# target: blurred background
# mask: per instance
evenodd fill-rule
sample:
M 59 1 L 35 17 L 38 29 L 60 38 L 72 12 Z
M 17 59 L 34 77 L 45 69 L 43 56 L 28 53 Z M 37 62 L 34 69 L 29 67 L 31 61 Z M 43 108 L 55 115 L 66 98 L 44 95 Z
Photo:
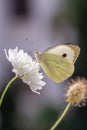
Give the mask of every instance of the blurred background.
M 0 0 L 0 62 L 0 94 L 2 93 L 5 87 L 8 82 L 14 75 L 11 71 L 12 70 L 12 66 L 7 60 L 4 53 L 4 49 L 15 48 L 17 45 L 19 49 L 24 49 L 27 53 L 32 55 L 36 51 L 42 51 L 47 48 L 54 45 L 68 42 L 71 43 L 78 44 L 81 48 L 81 53 L 75 65 L 75 71 L 72 77 L 73 78 L 77 76 L 81 76 L 87 78 L 87 39 L 87 1 L 85 0 L 28 0 Z M 7 92 L 2 105 L 0 109 L 0 130 L 49 130 L 63 110 L 66 104 L 64 95 L 66 91 L 65 87 L 67 83 L 70 79 L 62 83 L 59 84 L 52 82 L 44 73 L 46 84 L 41 91 L 40 96 L 32 92 L 29 87 L 20 80 L 15 81 Z M 70 110 L 67 115 L 56 130 L 78 130 L 87 129 L 87 106 L 80 108 L 75 107 Z

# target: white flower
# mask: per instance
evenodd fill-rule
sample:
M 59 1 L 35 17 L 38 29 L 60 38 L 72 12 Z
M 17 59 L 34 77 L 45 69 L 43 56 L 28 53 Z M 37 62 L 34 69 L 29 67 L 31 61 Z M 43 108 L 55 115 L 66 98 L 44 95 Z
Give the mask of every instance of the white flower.
M 12 72 L 14 72 L 17 76 L 22 77 L 20 78 L 24 81 L 23 82 L 30 86 L 31 90 L 36 93 L 41 94 L 36 90 L 40 89 L 39 90 L 43 88 L 41 87 L 45 85 L 45 83 L 46 82 L 42 81 L 43 77 L 42 73 L 38 72 L 40 71 L 39 63 L 36 62 L 36 60 L 32 59 L 33 58 L 22 50 L 18 50 L 17 46 L 15 49 L 9 49 L 8 52 L 5 50 L 6 57 L 10 63 L 11 63 L 13 67 Z

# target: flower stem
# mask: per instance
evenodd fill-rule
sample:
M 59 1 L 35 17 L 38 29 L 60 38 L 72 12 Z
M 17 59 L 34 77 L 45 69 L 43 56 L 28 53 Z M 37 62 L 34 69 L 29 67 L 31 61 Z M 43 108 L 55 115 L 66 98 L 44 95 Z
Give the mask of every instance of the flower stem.
M 19 77 L 17 76 L 14 77 L 9 81 L 4 90 L 1 96 L 0 101 L 0 106 L 1 106 L 5 95 L 8 89 L 12 83 L 14 81 Z
M 50 130 L 55 130 L 56 126 L 57 127 L 64 117 L 69 109 L 71 105 L 72 104 L 68 103 L 64 110 L 62 114 L 55 123 L 51 128 Z

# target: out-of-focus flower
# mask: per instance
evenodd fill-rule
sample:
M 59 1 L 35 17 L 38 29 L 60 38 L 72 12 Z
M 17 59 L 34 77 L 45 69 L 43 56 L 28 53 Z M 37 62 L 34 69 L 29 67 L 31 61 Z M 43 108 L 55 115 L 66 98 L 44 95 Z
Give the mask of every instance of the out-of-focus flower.
M 85 78 L 81 78 L 79 77 L 74 80 L 71 80 L 71 83 L 68 84 L 68 89 L 66 94 L 67 100 L 66 100 L 68 104 L 66 106 L 64 110 L 61 115 L 54 124 L 51 128 L 50 130 L 55 130 L 56 126 L 57 128 L 58 126 L 68 111 L 72 104 L 73 105 L 78 106 L 85 105 L 87 98 L 87 80 Z
M 85 103 L 87 99 L 87 80 L 85 78 L 81 78 L 79 76 L 76 80 L 72 80 L 70 84 L 69 82 L 67 93 L 66 94 L 67 98 L 67 102 L 71 104 L 72 105 L 79 105 L 77 106 L 85 105 Z
M 45 83 L 46 82 L 42 81 L 43 77 L 42 73 L 38 72 L 40 71 L 40 68 L 39 63 L 36 62 L 36 60 L 32 59 L 33 58 L 22 50 L 18 50 L 17 46 L 15 49 L 9 49 L 8 52 L 5 50 L 6 57 L 10 63 L 11 63 L 13 67 L 12 72 L 14 72 L 16 75 L 17 76 L 23 80 L 23 82 L 30 86 L 31 90 L 36 93 L 40 94 L 41 93 L 36 90 L 40 89 L 39 90 L 43 88 L 41 87 L 45 85 Z

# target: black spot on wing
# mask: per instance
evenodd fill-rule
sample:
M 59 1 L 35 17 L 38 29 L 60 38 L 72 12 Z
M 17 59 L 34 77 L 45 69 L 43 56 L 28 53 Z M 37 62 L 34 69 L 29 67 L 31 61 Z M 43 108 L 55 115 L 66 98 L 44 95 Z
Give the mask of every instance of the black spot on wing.
M 67 57 L 67 55 L 68 54 L 64 53 L 63 52 L 62 57 L 66 58 L 64 57 Z

